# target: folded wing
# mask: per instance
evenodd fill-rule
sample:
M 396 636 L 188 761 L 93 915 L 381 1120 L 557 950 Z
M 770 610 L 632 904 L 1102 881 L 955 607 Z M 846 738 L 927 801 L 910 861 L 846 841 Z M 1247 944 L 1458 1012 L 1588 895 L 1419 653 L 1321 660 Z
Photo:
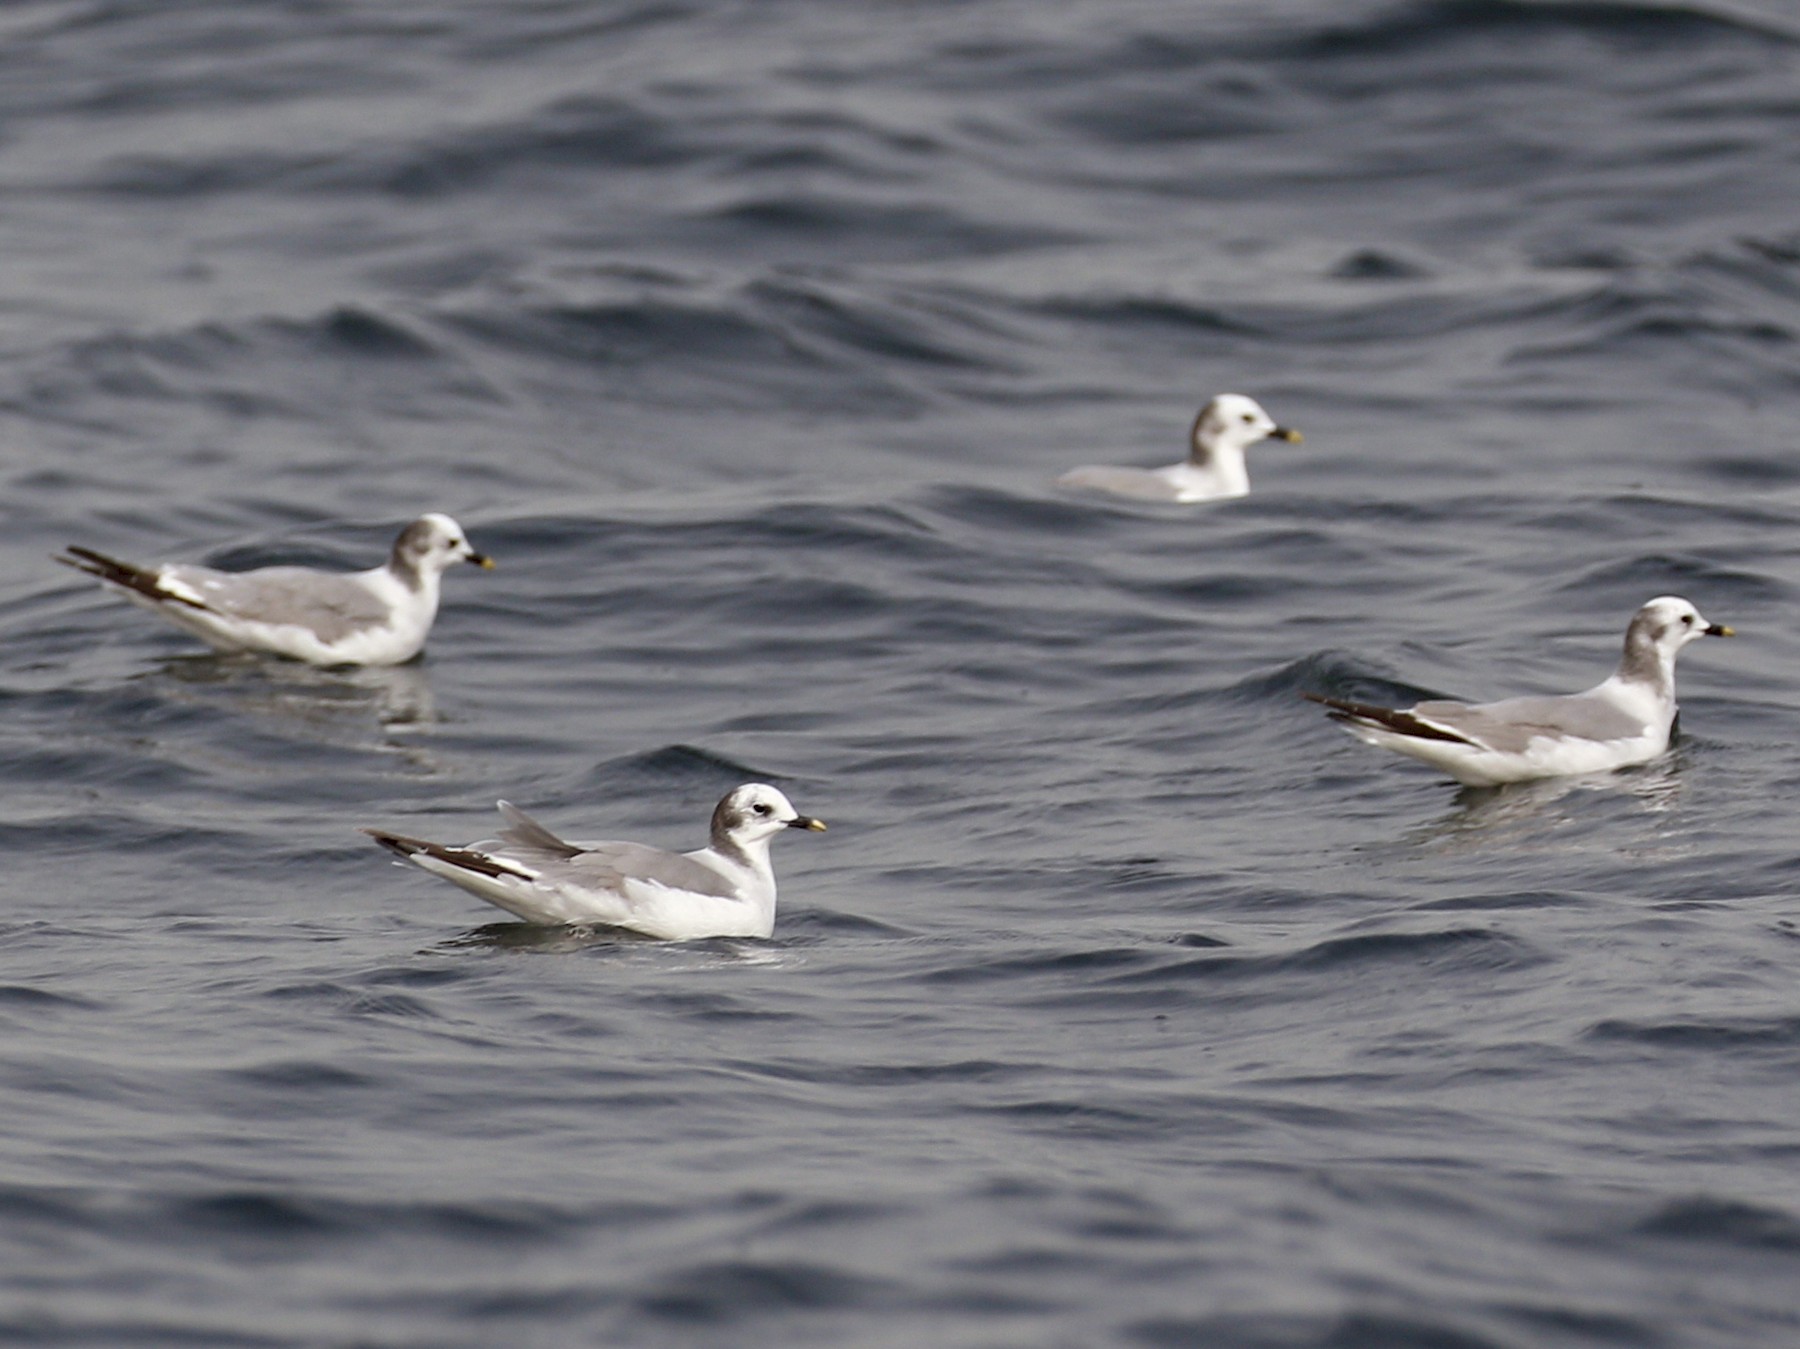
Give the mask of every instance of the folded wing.
M 205 610 L 233 620 L 303 628 L 314 633 L 319 640 L 330 645 L 363 630 L 383 626 L 391 617 L 389 610 L 354 574 L 336 575 L 292 567 L 272 567 L 244 573 L 226 573 L 189 565 L 172 565 L 162 569 L 164 589 L 175 586 L 197 597 Z
M 652 886 L 727 899 L 736 898 L 736 890 L 724 875 L 687 856 L 632 842 L 601 842 L 577 846 L 565 841 L 510 803 L 501 802 L 499 808 L 509 827 L 500 833 L 505 855 L 536 869 L 540 883 L 586 890 L 608 890 L 630 899 L 636 886 Z
M 1536 739 L 1577 739 L 1601 742 L 1636 739 L 1648 730 L 1642 720 L 1593 693 L 1564 697 L 1527 697 L 1475 705 L 1446 700 L 1426 700 L 1408 709 L 1396 709 L 1305 693 L 1306 698 L 1327 706 L 1334 720 L 1368 725 L 1412 738 L 1453 742 L 1503 753 L 1524 753 Z

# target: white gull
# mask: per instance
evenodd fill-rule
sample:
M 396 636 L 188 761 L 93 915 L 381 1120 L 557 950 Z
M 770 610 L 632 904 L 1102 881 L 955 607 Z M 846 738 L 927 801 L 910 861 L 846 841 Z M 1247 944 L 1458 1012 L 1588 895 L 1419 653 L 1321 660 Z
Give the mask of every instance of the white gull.
M 714 808 L 709 846 L 683 855 L 632 842 L 567 843 L 505 800 L 497 805 L 509 826 L 498 837 L 461 847 L 446 846 L 377 829 L 362 830 L 398 856 L 533 924 L 602 924 L 669 941 L 713 937 L 769 937 L 773 930 L 777 893 L 769 855 L 771 838 L 789 828 L 824 831 L 823 821 L 800 815 L 779 789 L 754 782 L 732 790 Z
M 1649 761 L 1667 750 L 1677 716 L 1673 669 L 1678 651 L 1699 636 L 1734 636 L 1732 628 L 1708 622 L 1689 601 L 1671 595 L 1651 599 L 1634 615 L 1626 631 L 1623 655 L 1616 672 L 1595 687 L 1575 695 L 1524 697 L 1474 705 L 1446 700 L 1430 700 L 1400 710 L 1307 693 L 1302 696 L 1331 708 L 1331 716 L 1364 741 L 1411 756 L 1444 771 L 1466 786 L 1490 786 L 1541 778 L 1602 772 Z
M 233 573 L 194 564 L 172 563 L 146 567 L 124 562 L 85 547 L 71 546 L 55 560 L 99 579 L 124 596 L 220 650 L 268 652 L 318 665 L 395 665 L 412 659 L 422 648 L 437 613 L 442 573 L 457 561 L 492 568 L 493 560 L 473 550 L 455 519 L 433 512 L 414 521 L 398 536 L 387 562 L 367 571 L 333 574 L 291 565 Z
M 1303 438 L 1298 431 L 1278 425 L 1253 398 L 1230 393 L 1215 396 L 1197 415 L 1190 432 L 1190 453 L 1187 461 L 1155 469 L 1092 465 L 1075 468 L 1056 479 L 1059 486 L 1093 490 L 1135 498 L 1186 503 L 1242 497 L 1251 490 L 1243 452 L 1251 445 L 1269 438 L 1298 444 Z

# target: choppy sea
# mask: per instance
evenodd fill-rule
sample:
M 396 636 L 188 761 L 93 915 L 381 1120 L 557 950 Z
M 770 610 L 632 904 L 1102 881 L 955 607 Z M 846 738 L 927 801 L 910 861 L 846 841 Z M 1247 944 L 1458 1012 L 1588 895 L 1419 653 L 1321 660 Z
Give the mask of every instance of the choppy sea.
M 0 10 L 0 1106 L 0 1343 L 65 1346 L 1016 1346 L 1043 1349 L 1769 1349 L 1800 1343 L 1800 20 L 1787 0 L 868 0 L 287 0 L 16 0 Z M 568 834 L 698 847 L 713 800 L 745 779 L 772 780 L 831 832 L 780 839 L 775 939 L 663 944 L 529 928 L 379 853 L 360 824 L 460 842 L 490 833 L 503 796 Z M 394 671 L 334 671 L 217 656 L 49 562 L 70 541 L 132 558 L 365 567 L 424 509 L 452 512 L 500 569 L 453 574 L 426 658 Z M 1500 695 L 1585 688 L 1610 670 L 1629 613 L 1669 592 L 1742 634 L 1685 653 L 1681 740 L 1663 761 L 1606 778 L 1477 793 L 1343 736 L 1297 693 Z M 1225 389 L 1253 395 L 1306 442 L 1253 449 L 1250 499 L 1189 509 L 1106 502 L 1051 486 L 1072 464 L 1172 462 L 1197 405 Z

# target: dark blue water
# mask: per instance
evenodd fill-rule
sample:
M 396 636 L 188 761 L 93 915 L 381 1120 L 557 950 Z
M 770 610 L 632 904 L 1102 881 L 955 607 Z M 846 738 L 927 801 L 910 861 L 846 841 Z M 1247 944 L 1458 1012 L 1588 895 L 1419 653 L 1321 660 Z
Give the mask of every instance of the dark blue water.
M 84 1346 L 1126 1346 L 1267 1349 L 1673 1349 L 1800 1344 L 1800 748 L 1800 140 L 1800 21 L 1785 0 L 1150 3 L 201 3 L 45 0 L 0 10 L 1 843 L 0 1342 Z M 774 780 L 832 832 L 780 840 L 776 939 L 667 945 L 523 930 L 459 891 L 388 863 L 355 826 L 478 838 L 504 795 L 566 833 L 696 847 L 713 800 L 746 778 Z M 423 664 L 359 673 L 220 659 L 47 561 L 67 541 L 135 557 L 367 566 L 421 509 L 452 511 L 501 569 L 456 576 Z M 1610 669 L 1629 612 L 1672 591 L 1744 634 L 1686 653 L 1682 740 L 1663 761 L 1604 780 L 1473 793 L 1334 731 L 1298 690 L 1493 695 L 1584 688 Z M 1248 501 L 1186 509 L 1110 505 L 1049 487 L 1073 463 L 1173 461 L 1198 403 L 1222 389 L 1253 394 L 1307 443 L 1254 450 Z

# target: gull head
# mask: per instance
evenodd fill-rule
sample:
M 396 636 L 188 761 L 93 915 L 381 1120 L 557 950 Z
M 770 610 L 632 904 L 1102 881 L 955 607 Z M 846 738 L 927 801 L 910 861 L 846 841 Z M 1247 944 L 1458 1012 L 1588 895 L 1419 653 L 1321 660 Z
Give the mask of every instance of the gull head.
M 712 833 L 715 839 L 723 838 L 741 846 L 766 840 L 788 828 L 822 831 L 827 827 L 822 821 L 799 814 L 782 792 L 766 784 L 752 783 L 735 788 L 721 800 L 715 810 L 712 823 Z
M 406 527 L 394 544 L 394 562 L 403 574 L 440 574 L 455 562 L 466 562 L 487 569 L 494 567 L 492 559 L 474 550 L 461 526 L 449 516 L 439 513 L 427 513 Z
M 1704 636 L 1735 636 L 1734 629 L 1709 622 L 1689 600 L 1674 596 L 1661 596 L 1646 602 L 1632 618 L 1625 637 L 1625 655 L 1621 671 L 1629 676 L 1646 676 L 1652 672 L 1672 670 L 1676 653 L 1690 642 Z
M 1734 630 L 1726 626 L 1711 623 L 1703 617 L 1692 603 L 1683 598 L 1663 595 L 1648 602 L 1632 618 L 1631 631 L 1642 630 L 1653 644 L 1672 653 L 1701 636 L 1735 636 Z
M 1303 439 L 1298 431 L 1278 425 L 1254 399 L 1238 394 L 1220 394 L 1209 401 L 1197 416 L 1191 432 L 1191 446 L 1195 463 L 1203 463 L 1214 453 L 1222 449 L 1240 450 L 1268 438 L 1297 443 Z

